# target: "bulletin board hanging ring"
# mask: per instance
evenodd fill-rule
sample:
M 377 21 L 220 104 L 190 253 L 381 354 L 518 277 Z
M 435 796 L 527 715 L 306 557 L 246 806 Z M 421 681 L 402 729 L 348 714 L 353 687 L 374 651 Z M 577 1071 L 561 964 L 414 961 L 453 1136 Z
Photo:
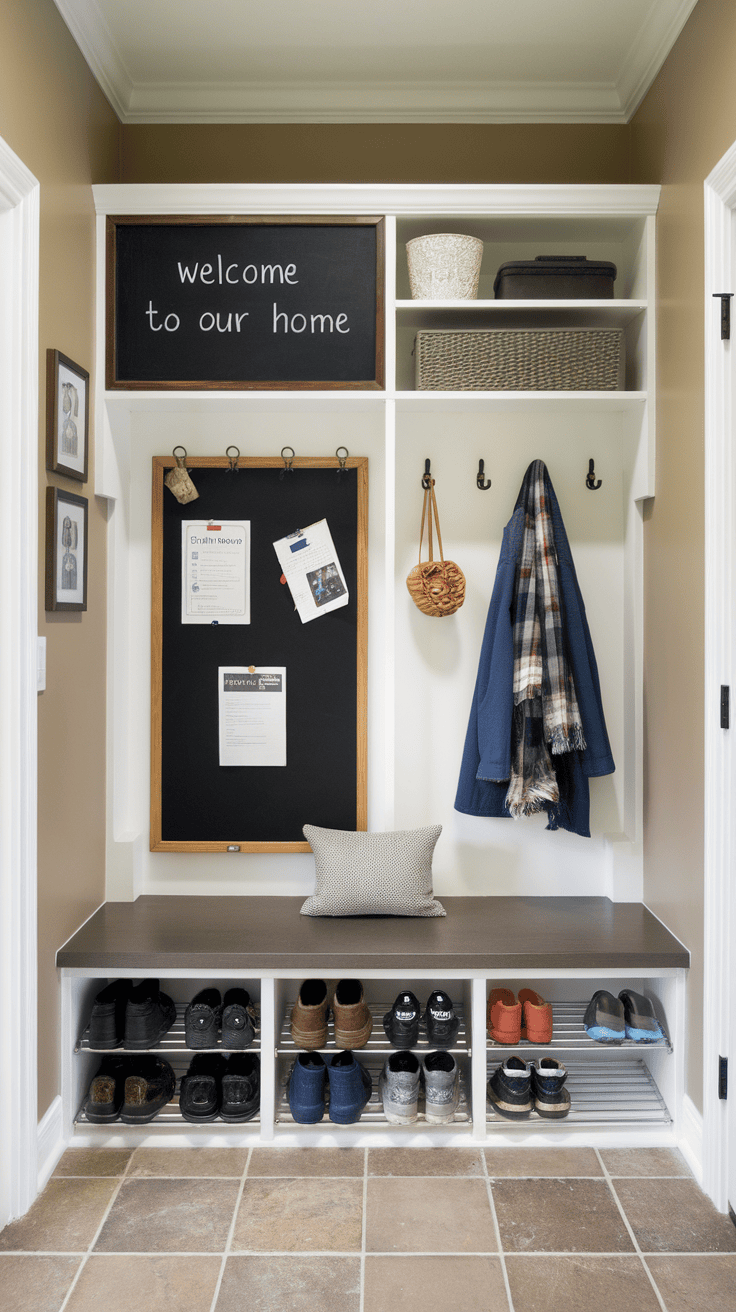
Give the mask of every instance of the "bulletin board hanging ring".
M 335 455 L 339 462 L 337 471 L 338 479 L 345 470 L 347 460 L 349 457 L 349 450 L 344 446 L 339 446 L 336 450 Z M 344 455 L 339 454 L 344 451 Z
M 281 449 L 281 456 L 284 461 L 284 466 L 279 475 L 279 479 L 281 480 L 287 472 L 293 472 L 293 461 L 295 457 L 295 450 L 290 446 L 286 446 Z M 290 456 L 285 455 L 290 451 Z
M 239 472 L 238 462 L 241 453 L 238 447 L 233 444 L 226 448 L 226 452 L 225 453 L 229 460 L 229 472 Z M 231 451 L 236 452 L 234 457 L 230 455 Z
M 175 458 L 179 466 L 182 467 L 187 457 L 187 452 L 183 445 L 178 445 L 173 449 L 172 454 Z M 182 456 L 176 455 L 179 451 L 183 452 Z

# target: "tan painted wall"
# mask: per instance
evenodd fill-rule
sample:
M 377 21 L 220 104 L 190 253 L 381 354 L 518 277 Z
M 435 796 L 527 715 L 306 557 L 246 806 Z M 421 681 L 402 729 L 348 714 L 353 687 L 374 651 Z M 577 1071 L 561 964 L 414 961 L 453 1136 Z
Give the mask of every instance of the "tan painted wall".
M 350 183 L 619 183 L 628 181 L 629 128 L 622 126 L 592 125 L 327 125 L 123 125 L 121 132 L 121 182 L 212 183 L 239 182 Z
M 691 949 L 693 960 L 688 993 L 687 1093 L 702 1110 L 703 905 L 703 804 L 704 486 L 703 181 L 736 137 L 736 7 L 731 0 L 700 0 L 655 83 L 631 124 L 632 181 L 661 181 L 663 188 L 658 220 L 658 446 L 656 495 L 645 529 L 645 647 L 646 763 L 645 898 L 651 906 Z
M 47 635 L 47 690 L 39 696 L 39 926 L 39 1118 L 58 1092 L 59 994 L 54 960 L 56 950 L 104 898 L 106 582 L 106 532 L 105 503 L 94 500 L 94 461 L 92 453 L 88 485 L 47 473 L 45 466 L 45 352 L 53 346 L 90 370 L 93 356 L 94 275 L 94 213 L 90 183 L 118 180 L 118 121 L 93 79 L 52 0 L 3 0 L 0 10 L 2 73 L 0 80 L 0 134 L 40 181 L 39 496 L 39 633 Z M 88 612 L 44 614 L 45 495 L 48 482 L 89 497 Z

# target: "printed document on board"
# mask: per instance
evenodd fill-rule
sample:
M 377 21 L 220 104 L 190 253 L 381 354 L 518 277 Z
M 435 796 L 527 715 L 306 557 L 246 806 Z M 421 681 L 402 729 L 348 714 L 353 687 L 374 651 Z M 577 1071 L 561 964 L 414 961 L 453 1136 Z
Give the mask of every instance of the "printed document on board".
M 182 524 L 182 590 L 181 623 L 186 624 L 250 624 L 250 521 L 217 521 L 185 520 Z
M 286 667 L 244 667 L 226 666 L 218 668 L 219 741 L 219 766 L 286 766 Z
M 326 519 L 302 528 L 273 544 L 301 620 L 305 623 L 347 605 L 349 601 L 349 592 Z

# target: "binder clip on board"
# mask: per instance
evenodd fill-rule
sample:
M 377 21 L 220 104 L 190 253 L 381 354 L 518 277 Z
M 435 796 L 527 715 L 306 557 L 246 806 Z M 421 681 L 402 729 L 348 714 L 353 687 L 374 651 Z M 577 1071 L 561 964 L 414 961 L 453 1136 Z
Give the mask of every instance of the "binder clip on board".
M 185 466 L 187 454 L 186 449 L 182 446 L 176 446 L 172 453 L 176 460 L 176 465 L 166 475 L 164 479 L 165 484 L 181 504 L 186 504 L 198 498 L 199 494 Z M 180 456 L 176 453 L 180 451 L 184 454 Z

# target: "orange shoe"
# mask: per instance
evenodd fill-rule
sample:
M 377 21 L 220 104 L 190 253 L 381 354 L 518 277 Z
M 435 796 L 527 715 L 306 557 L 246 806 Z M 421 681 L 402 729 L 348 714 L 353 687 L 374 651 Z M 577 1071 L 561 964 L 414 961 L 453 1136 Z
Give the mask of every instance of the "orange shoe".
M 504 988 L 496 988 L 491 991 L 487 1006 L 487 1035 L 497 1043 L 508 1045 L 518 1044 L 521 1035 L 522 1003 L 517 1001 L 512 991 Z
M 553 1030 L 553 1017 L 551 1004 L 547 1002 L 535 991 L 529 988 L 519 990 L 519 1002 L 523 1009 L 523 1016 L 521 1024 L 521 1039 L 527 1039 L 530 1043 L 541 1044 L 551 1042 Z

